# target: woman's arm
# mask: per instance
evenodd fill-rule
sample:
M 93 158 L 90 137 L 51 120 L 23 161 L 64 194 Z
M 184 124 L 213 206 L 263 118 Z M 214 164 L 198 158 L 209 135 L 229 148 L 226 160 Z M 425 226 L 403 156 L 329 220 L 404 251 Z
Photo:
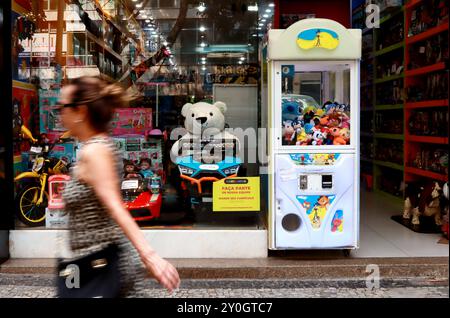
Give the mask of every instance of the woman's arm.
M 121 196 L 116 168 L 112 153 L 105 145 L 99 144 L 91 144 L 85 146 L 83 150 L 82 159 L 79 165 L 79 178 L 88 184 L 92 186 L 96 194 L 100 200 L 106 207 L 110 215 L 121 228 L 138 252 L 144 264 L 151 274 L 163 285 L 171 291 L 179 286 L 179 278 L 178 273 L 172 265 L 158 256 L 148 243 L 140 229 L 128 211 L 124 206 Z

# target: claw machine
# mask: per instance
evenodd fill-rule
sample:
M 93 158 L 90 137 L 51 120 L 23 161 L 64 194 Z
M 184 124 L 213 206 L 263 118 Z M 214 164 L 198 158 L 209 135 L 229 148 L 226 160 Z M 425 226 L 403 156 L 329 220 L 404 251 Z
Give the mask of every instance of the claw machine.
M 281 250 L 290 249 L 343 249 L 346 255 L 353 249 L 358 247 L 359 232 L 359 65 L 361 54 L 361 29 L 348 29 L 334 21 L 326 19 L 304 19 L 284 30 L 274 29 L 268 32 L 267 57 L 268 64 L 269 136 L 269 248 Z

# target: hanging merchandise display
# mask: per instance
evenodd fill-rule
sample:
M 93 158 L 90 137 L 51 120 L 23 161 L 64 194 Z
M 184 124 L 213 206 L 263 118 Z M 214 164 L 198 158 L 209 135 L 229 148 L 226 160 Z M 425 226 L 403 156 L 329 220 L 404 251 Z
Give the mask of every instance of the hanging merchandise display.
M 324 19 L 307 19 L 295 23 L 285 30 L 270 30 L 268 40 L 269 96 L 269 116 L 274 132 L 270 138 L 269 215 L 269 248 L 274 249 L 321 249 L 330 248 L 343 249 L 346 253 L 358 246 L 359 228 L 359 82 L 359 62 L 361 54 L 361 30 L 347 29 L 335 21 Z M 294 81 L 300 84 L 289 85 Z

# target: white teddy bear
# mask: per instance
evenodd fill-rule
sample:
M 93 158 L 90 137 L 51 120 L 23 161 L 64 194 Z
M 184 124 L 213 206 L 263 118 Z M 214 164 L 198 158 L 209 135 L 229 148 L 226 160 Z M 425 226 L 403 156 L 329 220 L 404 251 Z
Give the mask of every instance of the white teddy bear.
M 204 102 L 199 102 L 194 104 L 188 103 L 183 106 L 181 112 L 185 120 L 185 134 L 172 145 L 171 152 L 172 158 L 175 158 L 180 155 L 180 148 L 183 148 L 181 155 L 185 156 L 192 155 L 193 151 L 182 146 L 188 140 L 196 139 L 209 140 L 215 140 L 219 141 L 224 139 L 227 141 L 236 141 L 236 156 L 239 156 L 240 145 L 237 137 L 225 130 L 225 119 L 224 114 L 228 108 L 225 103 L 218 101 L 217 103 L 211 104 Z M 176 132 L 172 132 L 172 134 L 179 134 Z

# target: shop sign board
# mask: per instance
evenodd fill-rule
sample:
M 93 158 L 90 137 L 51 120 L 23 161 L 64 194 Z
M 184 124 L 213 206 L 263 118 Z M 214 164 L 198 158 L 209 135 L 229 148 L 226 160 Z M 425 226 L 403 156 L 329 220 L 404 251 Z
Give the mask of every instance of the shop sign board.
M 238 212 L 246 212 L 251 211 L 260 212 L 260 177 L 236 177 L 234 178 L 228 178 L 217 181 L 213 183 L 213 212 L 229 212 L 233 211 Z

